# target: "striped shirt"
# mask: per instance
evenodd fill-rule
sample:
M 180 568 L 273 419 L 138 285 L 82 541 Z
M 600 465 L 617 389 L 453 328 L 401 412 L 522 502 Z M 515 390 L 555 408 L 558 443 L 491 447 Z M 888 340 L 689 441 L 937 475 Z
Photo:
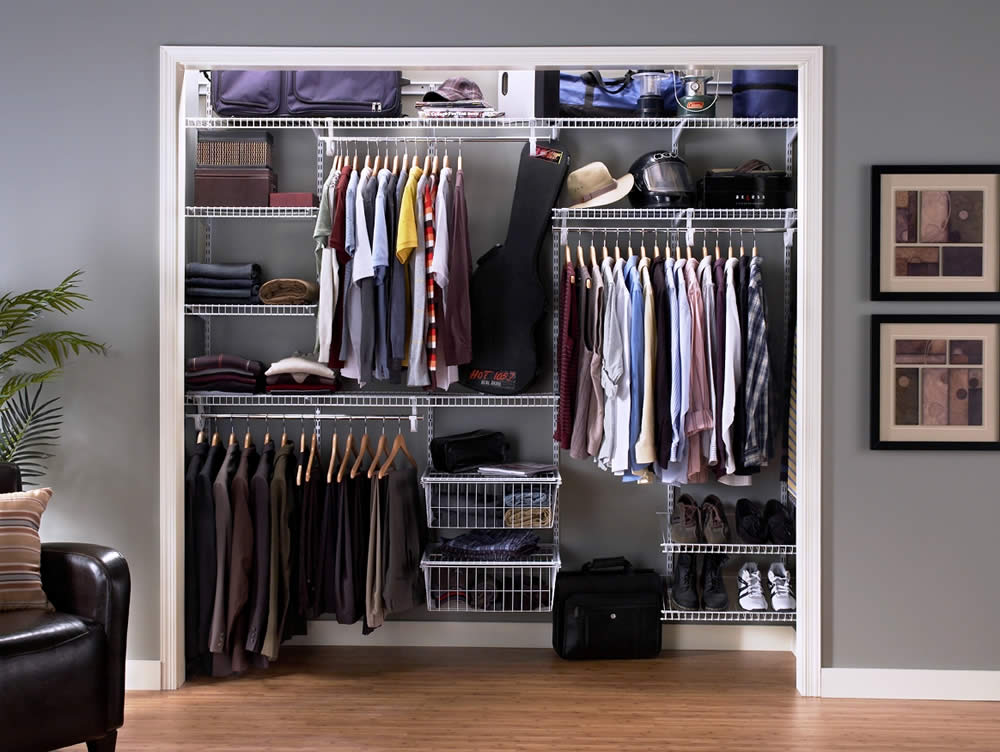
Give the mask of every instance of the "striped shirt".
M 762 259 L 754 256 L 750 261 L 747 299 L 748 305 L 747 320 L 747 358 L 745 368 L 745 389 L 746 423 L 743 462 L 748 467 L 766 467 L 768 456 L 770 368 L 767 337 L 766 302 L 761 271 Z

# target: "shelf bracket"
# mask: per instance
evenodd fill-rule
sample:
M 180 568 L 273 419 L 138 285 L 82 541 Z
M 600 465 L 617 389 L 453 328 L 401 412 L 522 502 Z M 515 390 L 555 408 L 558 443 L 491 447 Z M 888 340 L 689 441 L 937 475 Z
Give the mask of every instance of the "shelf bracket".
M 529 128 L 529 156 L 533 156 L 536 151 L 537 141 L 536 126 L 533 120 Z
M 679 147 L 681 134 L 685 126 L 686 125 L 682 122 L 671 129 L 671 150 L 674 155 L 679 155 Z
M 695 233 L 693 225 L 694 213 L 693 207 L 686 210 L 686 245 L 693 248 L 695 241 Z
M 409 424 L 411 433 L 415 433 L 417 430 L 417 424 L 418 418 L 417 416 L 418 408 L 415 400 L 411 404 L 411 409 L 409 417 Z
M 798 131 L 798 127 L 791 127 L 786 129 L 785 134 L 785 170 L 787 174 L 792 175 L 794 167 L 794 145 L 797 139 Z
M 559 125 L 553 124 L 551 128 L 551 133 L 550 142 L 554 142 L 558 140 L 560 132 Z

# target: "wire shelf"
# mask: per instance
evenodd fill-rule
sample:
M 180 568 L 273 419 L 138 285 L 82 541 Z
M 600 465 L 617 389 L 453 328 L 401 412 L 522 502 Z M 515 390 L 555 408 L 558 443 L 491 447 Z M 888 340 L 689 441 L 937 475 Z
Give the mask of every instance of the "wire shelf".
M 553 213 L 553 221 L 570 220 L 675 220 L 685 220 L 689 217 L 693 220 L 752 221 L 784 221 L 790 212 L 792 220 L 797 219 L 797 210 L 793 208 L 783 209 L 678 209 L 586 208 L 582 209 L 562 208 L 554 208 Z
M 287 117 L 247 118 L 191 117 L 185 120 L 186 128 L 209 129 L 355 129 L 378 130 L 419 130 L 442 129 L 492 130 L 564 128 L 577 129 L 647 129 L 664 128 L 705 129 L 784 129 L 798 127 L 798 118 L 457 118 L 439 119 L 402 117 L 396 118 L 379 117 L 373 118 L 293 118 Z
M 314 316 L 318 305 L 284 305 L 250 304 L 245 305 L 235 304 L 185 304 L 185 314 L 195 316 L 282 316 L 291 317 Z
M 553 526 L 561 479 L 558 471 L 525 478 L 487 476 L 476 473 L 451 474 L 429 471 L 422 477 L 429 527 L 450 529 L 549 528 Z
M 669 534 L 669 515 L 665 512 L 656 512 L 661 528 L 661 552 L 668 555 L 682 553 L 763 556 L 794 556 L 797 552 L 797 546 L 793 544 L 749 544 L 738 541 L 734 517 L 727 511 L 726 516 L 729 523 L 731 541 L 736 541 L 724 544 L 713 544 L 704 542 L 694 543 L 680 543 L 672 541 Z
M 228 207 L 186 206 L 185 211 L 185 217 L 192 218 L 240 218 L 305 219 L 315 218 L 318 213 L 318 208 L 312 207 Z
M 558 396 L 553 394 L 538 394 L 507 396 L 450 393 L 434 394 L 422 393 L 406 394 L 394 393 L 364 392 L 360 393 L 341 393 L 323 396 L 213 393 L 205 394 L 185 394 L 185 405 L 192 407 L 241 406 L 245 407 L 303 406 L 431 408 L 444 407 L 520 408 L 552 408 L 558 404 Z
M 428 611 L 473 612 L 551 612 L 556 578 L 561 564 L 557 548 L 553 544 L 539 546 L 539 552 L 517 562 L 459 562 L 447 560 L 432 550 L 424 554 L 421 565 L 424 574 Z
M 749 622 L 794 624 L 796 620 L 796 614 L 792 612 L 784 612 L 764 611 L 760 612 L 738 611 L 688 611 L 676 609 L 662 609 L 662 620 L 669 622 L 716 622 L 720 623 L 729 622 Z

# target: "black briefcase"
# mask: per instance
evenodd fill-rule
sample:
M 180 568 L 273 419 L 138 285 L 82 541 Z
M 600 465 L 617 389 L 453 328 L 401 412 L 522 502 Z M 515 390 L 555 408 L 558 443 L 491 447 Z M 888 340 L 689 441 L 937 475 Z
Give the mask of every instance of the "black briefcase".
M 661 577 L 652 569 L 634 569 L 624 557 L 594 559 L 578 571 L 564 571 L 559 573 L 555 591 L 553 615 L 553 648 L 563 659 L 624 659 L 657 657 L 662 647 L 661 612 L 663 603 Z

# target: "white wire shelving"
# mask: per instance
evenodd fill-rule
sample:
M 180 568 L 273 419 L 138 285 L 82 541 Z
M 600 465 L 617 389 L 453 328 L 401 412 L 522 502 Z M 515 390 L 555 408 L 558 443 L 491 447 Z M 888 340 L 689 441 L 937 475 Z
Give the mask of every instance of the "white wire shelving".
M 797 219 L 797 210 L 793 208 L 787 209 L 673 209 L 595 208 L 574 209 L 570 208 L 554 208 L 553 213 L 553 221 L 570 220 L 675 220 L 756 221 L 783 221 L 787 218 Z
M 324 396 L 208 393 L 189 393 L 185 395 L 185 405 L 189 407 L 262 407 L 285 406 L 330 407 L 440 408 L 455 407 L 504 408 L 552 408 L 558 404 L 558 394 L 525 394 L 508 396 L 456 393 L 443 393 L 439 394 L 421 393 L 408 394 L 404 393 L 352 392 Z
M 664 608 L 662 612 L 662 620 L 669 622 L 708 622 L 729 623 L 738 622 L 777 623 L 794 624 L 796 620 L 796 614 L 792 612 L 786 612 L 764 611 L 754 612 L 738 610 L 728 611 L 691 611 Z
M 487 130 L 576 129 L 655 129 L 674 128 L 695 129 L 785 129 L 798 127 L 798 118 L 464 118 L 440 119 L 399 117 L 395 118 L 293 118 L 289 117 L 245 118 L 191 117 L 185 120 L 186 128 L 205 129 L 230 129 L 397 130 Z
M 314 219 L 318 213 L 318 208 L 312 207 L 221 207 L 199 206 L 186 206 L 185 211 L 185 217 L 192 218 L 240 218 L 283 219 Z
M 428 610 L 456 612 L 551 612 L 557 574 L 561 564 L 557 545 L 541 544 L 537 552 L 518 561 L 456 561 L 447 559 L 433 548 L 424 554 L 421 562 L 425 583 Z
M 301 305 L 238 304 L 185 304 L 185 314 L 192 316 L 263 316 L 300 317 L 315 316 L 317 305 L 313 304 Z
M 468 473 L 451 474 L 428 470 L 422 478 L 429 527 L 447 529 L 547 529 L 553 526 L 561 481 L 560 473 L 556 471 L 530 477 L 502 477 Z
M 795 544 L 749 544 L 741 542 L 732 542 L 724 544 L 698 543 L 679 543 L 671 540 L 668 529 L 669 517 L 665 512 L 657 512 L 661 530 L 661 552 L 668 555 L 681 553 L 743 555 L 752 556 L 794 556 L 798 550 Z M 735 525 L 731 516 L 727 514 L 731 535 L 731 540 L 735 540 L 737 536 Z

